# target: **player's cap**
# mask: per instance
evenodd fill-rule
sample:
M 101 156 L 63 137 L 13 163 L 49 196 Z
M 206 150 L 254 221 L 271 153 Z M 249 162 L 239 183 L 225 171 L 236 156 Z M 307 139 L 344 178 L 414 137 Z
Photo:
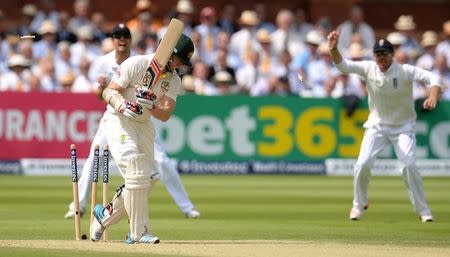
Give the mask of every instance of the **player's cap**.
M 125 24 L 121 23 L 118 23 L 112 30 L 112 37 L 115 38 L 119 38 L 122 36 L 126 38 L 131 38 L 131 33 L 129 29 Z
M 375 53 L 384 51 L 387 52 L 392 53 L 394 52 L 394 48 L 392 44 L 386 39 L 379 39 L 375 44 L 373 48 L 373 52 Z
M 188 66 L 192 66 L 190 59 L 192 56 L 194 52 L 194 45 L 191 39 L 191 38 L 184 34 L 182 34 L 179 39 L 173 51 L 175 55 L 179 57 L 182 63 Z

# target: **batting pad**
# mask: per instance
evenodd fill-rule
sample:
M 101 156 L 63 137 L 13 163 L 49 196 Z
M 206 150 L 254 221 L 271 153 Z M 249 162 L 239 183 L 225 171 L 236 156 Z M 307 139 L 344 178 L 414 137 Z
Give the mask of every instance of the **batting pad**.
M 115 224 L 121 220 L 125 215 L 126 217 L 126 211 L 124 206 L 124 202 L 123 193 L 124 186 L 123 186 L 118 189 L 117 190 L 115 195 L 113 198 L 112 202 L 107 205 L 106 207 L 106 211 L 105 216 L 101 222 L 104 227 L 107 227 L 111 225 Z
M 123 192 L 124 200 L 124 205 L 129 218 L 130 236 L 134 241 L 138 241 L 147 230 L 148 226 L 148 195 L 151 185 L 151 175 L 152 160 L 144 155 L 138 155 L 130 160 L 125 176 L 125 188 Z

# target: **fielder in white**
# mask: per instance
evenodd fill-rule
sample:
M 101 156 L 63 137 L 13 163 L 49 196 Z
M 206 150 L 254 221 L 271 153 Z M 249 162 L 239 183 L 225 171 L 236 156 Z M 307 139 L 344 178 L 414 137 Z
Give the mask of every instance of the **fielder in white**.
M 365 79 L 368 93 L 368 103 L 370 113 L 368 119 L 364 124 L 365 131 L 358 159 L 354 169 L 354 193 L 353 206 L 349 215 L 351 220 L 360 220 L 368 201 L 367 194 L 371 168 L 375 159 L 386 145 L 392 144 L 398 159 L 402 164 L 402 171 L 404 182 L 406 186 L 415 212 L 423 222 L 433 221 L 433 216 L 425 198 L 422 179 L 416 167 L 416 149 L 415 126 L 417 116 L 414 108 L 413 89 L 413 81 L 417 81 L 428 86 L 430 90 L 429 96 L 423 103 L 423 108 L 430 110 L 435 109 L 440 92 L 439 78 L 427 71 L 408 64 L 399 64 L 393 60 L 394 50 L 392 44 L 385 39 L 378 40 L 375 44 L 373 50 L 375 61 L 352 61 L 344 59 L 337 48 L 339 37 L 339 31 L 332 31 L 328 36 L 328 41 L 332 58 L 338 69 L 344 73 L 357 73 Z
M 131 34 L 128 28 L 123 24 L 119 24 L 113 28 L 112 33 L 114 47 L 113 51 L 97 59 L 93 64 L 89 75 L 91 79 L 97 79 L 99 86 L 98 94 L 101 96 L 103 90 L 109 83 L 114 73 L 122 62 L 128 58 L 131 54 L 130 48 L 131 44 Z M 189 218 L 199 218 L 200 214 L 195 207 L 189 198 L 176 168 L 172 161 L 168 158 L 162 146 L 158 136 L 156 136 L 154 149 L 155 153 L 156 167 L 161 175 L 161 179 L 167 190 L 180 210 Z M 106 138 L 102 129 L 99 127 L 92 142 L 89 156 L 84 164 L 81 176 L 78 182 L 80 209 L 82 214 L 84 214 L 89 201 L 92 182 L 92 169 L 94 157 L 94 149 L 95 145 L 103 146 L 107 144 Z M 74 205 L 70 202 L 69 209 L 64 217 L 67 218 L 74 218 Z M 104 151 L 100 151 L 101 156 Z
M 94 241 L 100 240 L 105 228 L 116 223 L 128 215 L 129 229 L 127 243 L 143 243 L 150 244 L 159 243 L 159 238 L 153 235 L 150 230 L 148 218 L 148 195 L 151 188 L 159 177 L 154 160 L 154 146 L 155 130 L 150 120 L 152 116 L 162 121 L 167 121 L 171 116 L 176 104 L 176 100 L 181 88 L 181 79 L 175 70 L 185 65 L 191 66 L 190 58 L 194 50 L 193 42 L 190 38 L 182 34 L 166 67 L 165 73 L 161 75 L 152 91 L 140 85 L 146 84 L 144 77 L 149 63 L 153 58 L 153 54 L 134 56 L 125 60 L 114 74 L 108 86 L 103 92 L 103 98 L 108 104 L 107 109 L 101 121 L 100 127 L 104 132 L 112 155 L 125 181 L 124 187 L 118 191 L 109 205 L 104 207 L 100 204 L 94 207 L 94 214 L 95 218 L 90 227 L 90 238 Z

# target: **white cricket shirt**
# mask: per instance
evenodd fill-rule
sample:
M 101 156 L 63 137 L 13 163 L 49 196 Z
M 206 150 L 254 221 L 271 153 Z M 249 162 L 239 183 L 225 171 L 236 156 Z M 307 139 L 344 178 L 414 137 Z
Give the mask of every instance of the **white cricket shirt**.
M 147 68 L 154 55 L 153 53 L 149 55 L 139 55 L 131 57 L 126 60 L 121 64 L 112 77 L 112 81 L 121 87 L 125 89 L 123 96 L 126 100 L 136 101 L 136 88 L 141 84 Z M 154 93 L 157 97 L 157 102 L 164 94 L 176 101 L 177 96 L 181 90 L 181 80 L 176 71 L 171 72 L 167 72 L 161 75 L 154 88 Z M 152 114 L 144 107 L 144 114 L 139 116 L 139 120 L 143 122 L 148 121 Z M 109 104 L 107 108 L 110 112 L 116 112 Z
M 434 86 L 439 86 L 439 78 L 426 70 L 407 64 L 398 64 L 395 60 L 386 72 L 381 71 L 375 61 L 352 61 L 343 59 L 341 63 L 335 66 L 343 73 L 357 73 L 365 79 L 368 93 L 368 104 L 370 113 L 368 119 L 363 127 L 370 127 L 376 125 L 398 126 L 415 121 L 417 116 L 414 108 L 413 89 L 413 81 L 417 81 L 429 87 Z

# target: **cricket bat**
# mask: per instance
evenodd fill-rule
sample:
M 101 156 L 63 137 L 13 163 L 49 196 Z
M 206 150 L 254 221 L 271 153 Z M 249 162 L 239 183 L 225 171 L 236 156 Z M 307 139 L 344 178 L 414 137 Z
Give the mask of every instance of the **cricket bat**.
M 154 92 L 154 87 L 160 76 L 164 71 L 166 65 L 173 52 L 174 49 L 181 35 L 184 30 L 184 23 L 177 19 L 172 18 L 169 24 L 166 32 L 159 44 L 154 54 L 153 58 L 150 62 L 147 68 L 144 76 L 142 80 L 141 86 L 150 90 Z

